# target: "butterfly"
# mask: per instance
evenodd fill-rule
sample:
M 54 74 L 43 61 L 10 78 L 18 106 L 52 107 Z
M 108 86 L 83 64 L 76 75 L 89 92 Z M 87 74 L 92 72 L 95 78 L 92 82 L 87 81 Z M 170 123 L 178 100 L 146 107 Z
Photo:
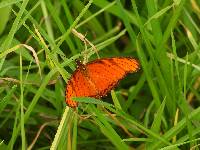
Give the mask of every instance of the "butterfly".
M 113 57 L 111 58 L 103 58 L 92 61 L 85 64 L 83 64 L 79 61 L 77 61 L 77 68 L 74 72 L 71 77 L 68 81 L 66 88 L 66 102 L 68 106 L 74 108 L 78 106 L 78 102 L 72 100 L 71 98 L 74 97 L 87 97 L 100 98 L 107 95 L 107 93 L 111 91 L 118 83 L 119 81 L 125 77 L 128 73 L 132 73 L 138 71 L 140 67 L 139 61 L 135 59 L 130 57 Z

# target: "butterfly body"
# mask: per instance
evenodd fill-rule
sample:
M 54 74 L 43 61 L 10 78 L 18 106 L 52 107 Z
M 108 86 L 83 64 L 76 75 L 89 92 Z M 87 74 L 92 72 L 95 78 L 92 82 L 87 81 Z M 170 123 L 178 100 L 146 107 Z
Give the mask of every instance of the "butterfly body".
M 86 64 L 83 64 L 77 61 L 78 67 L 72 75 L 67 84 L 66 91 L 66 102 L 68 106 L 73 107 L 77 107 L 78 103 L 75 101 L 71 100 L 72 97 L 90 97 L 99 98 L 104 96 L 114 88 L 123 77 L 127 74 L 132 72 L 136 72 L 139 68 L 139 64 L 137 60 L 129 57 L 115 57 L 111 58 L 103 58 L 92 61 Z

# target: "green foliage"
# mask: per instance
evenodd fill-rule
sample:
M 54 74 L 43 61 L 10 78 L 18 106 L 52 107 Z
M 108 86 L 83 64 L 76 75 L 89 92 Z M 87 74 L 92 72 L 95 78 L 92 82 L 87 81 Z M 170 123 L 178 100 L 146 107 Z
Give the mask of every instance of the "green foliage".
M 200 61 L 199 57 L 200 43 L 200 2 L 196 0 L 153 1 L 125 0 L 62 0 L 58 1 L 48 0 L 1 0 L 0 5 L 1 16 L 0 21 L 0 149 L 50 149 L 54 150 L 59 149 L 92 149 L 148 149 L 152 150 L 163 149 L 199 149 L 200 125 L 200 96 L 199 92 L 200 80 Z M 65 93 L 66 83 L 75 69 L 75 59 L 92 60 L 97 59 L 96 49 L 85 41 L 89 40 L 96 48 L 100 57 L 129 56 L 139 59 L 141 66 L 140 71 L 129 76 L 120 82 L 119 86 L 101 101 L 93 98 L 79 97 L 72 99 L 79 102 L 79 108 L 70 108 L 65 105 Z

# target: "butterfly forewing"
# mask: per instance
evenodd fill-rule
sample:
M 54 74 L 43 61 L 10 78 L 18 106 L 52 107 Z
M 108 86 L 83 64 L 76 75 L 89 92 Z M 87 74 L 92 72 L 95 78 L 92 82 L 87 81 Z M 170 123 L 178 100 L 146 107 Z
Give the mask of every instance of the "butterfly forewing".
M 110 90 L 114 88 L 117 84 L 127 73 L 136 71 L 138 68 L 139 67 L 137 61 L 133 59 L 127 58 L 106 58 L 104 59 L 100 59 L 90 63 L 86 66 L 90 77 L 93 82 L 98 90 L 99 97 L 106 95 Z
M 70 99 L 73 97 L 91 97 L 95 95 L 96 95 L 96 90 L 95 92 L 94 86 L 91 85 L 91 82 L 88 81 L 89 78 L 79 69 L 77 69 L 72 76 L 68 82 L 66 90 L 66 104 L 67 102 L 68 106 L 73 107 L 77 107 L 77 105 L 78 103 Z

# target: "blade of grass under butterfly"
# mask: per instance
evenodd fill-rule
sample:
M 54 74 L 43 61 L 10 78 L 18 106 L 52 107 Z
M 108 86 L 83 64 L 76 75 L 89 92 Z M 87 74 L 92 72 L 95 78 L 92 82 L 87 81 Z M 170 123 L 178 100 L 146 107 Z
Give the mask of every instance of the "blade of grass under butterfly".
M 72 113 L 73 113 L 71 109 L 67 106 L 66 106 L 65 110 L 61 119 L 59 126 L 58 126 L 56 134 L 52 143 L 51 146 L 50 150 L 55 150 L 60 148 L 63 147 L 63 141 L 65 142 L 67 138 L 67 135 L 72 133 L 70 133 L 71 125 L 70 127 L 71 123 L 68 122 L 71 122 L 73 120 Z M 70 144 L 69 142 L 68 144 Z
M 97 104 L 104 106 L 111 107 L 113 106 L 114 107 L 113 105 L 106 102 L 104 102 L 100 100 L 94 98 L 88 97 L 73 97 L 72 100 L 82 103 L 86 103 Z
M 128 146 L 123 142 L 121 138 L 113 128 L 112 126 L 106 119 L 102 112 L 96 108 L 92 106 L 88 108 L 91 110 L 89 111 L 95 113 L 97 117 L 93 117 L 93 118 L 97 124 L 100 128 L 103 134 L 108 137 L 116 148 L 120 150 L 128 150 Z

